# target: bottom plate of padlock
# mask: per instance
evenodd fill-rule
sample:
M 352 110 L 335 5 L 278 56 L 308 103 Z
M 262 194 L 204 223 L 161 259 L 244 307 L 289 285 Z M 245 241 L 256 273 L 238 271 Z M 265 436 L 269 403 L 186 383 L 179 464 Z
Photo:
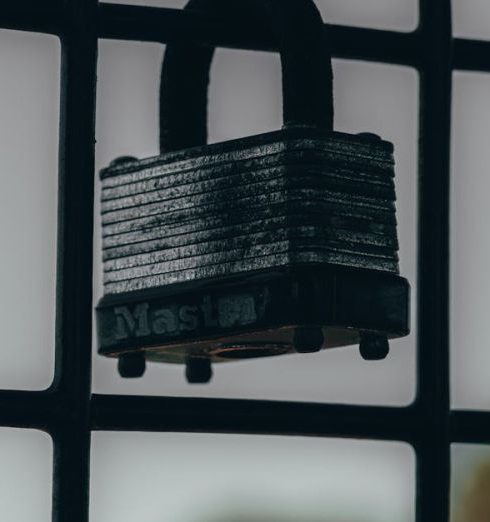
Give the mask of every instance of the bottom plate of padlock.
M 203 358 L 218 362 L 257 357 L 279 355 L 295 351 L 315 351 L 320 349 L 355 344 L 367 332 L 393 338 L 407 335 L 409 330 L 409 286 L 407 281 L 397 275 L 356 268 L 323 265 L 263 272 L 250 276 L 243 275 L 202 283 L 182 284 L 104 296 L 97 307 L 97 324 L 100 353 L 112 357 L 143 351 L 148 360 L 176 363 L 184 363 L 190 358 Z M 298 340 L 305 331 L 317 336 L 310 344 Z
M 203 341 L 196 341 L 185 345 L 177 344 L 145 349 L 145 357 L 147 361 L 180 364 L 185 363 L 189 359 L 205 358 L 214 363 L 219 362 L 230 362 L 238 360 L 276 356 L 292 353 L 296 353 L 295 344 L 295 336 L 298 326 L 289 326 L 284 328 L 253 332 L 246 334 Z M 311 349 L 312 352 L 324 349 L 358 344 L 360 339 L 359 332 L 347 328 L 319 327 L 324 340 L 322 344 Z

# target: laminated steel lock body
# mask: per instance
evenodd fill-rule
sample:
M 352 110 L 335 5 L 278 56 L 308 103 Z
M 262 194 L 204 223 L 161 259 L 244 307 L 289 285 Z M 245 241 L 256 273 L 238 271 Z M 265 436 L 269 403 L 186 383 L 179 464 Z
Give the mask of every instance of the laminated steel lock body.
M 101 172 L 104 279 L 105 294 L 96 309 L 100 354 L 118 357 L 121 376 L 141 376 L 145 360 L 187 364 L 188 381 L 205 383 L 211 376 L 211 362 L 302 352 L 360 343 L 361 353 L 367 359 L 383 358 L 388 352 L 388 338 L 406 335 L 409 330 L 409 283 L 398 274 L 393 145 L 372 134 L 350 135 L 333 131 L 333 103 L 331 59 L 323 23 L 313 1 L 295 0 L 245 1 L 193 0 L 185 7 L 223 18 L 229 24 L 266 16 L 281 53 L 283 92 L 283 130 L 211 145 L 207 142 L 207 93 L 213 48 L 187 44 L 168 45 L 162 69 L 160 109 L 161 155 L 143 160 L 122 157 Z

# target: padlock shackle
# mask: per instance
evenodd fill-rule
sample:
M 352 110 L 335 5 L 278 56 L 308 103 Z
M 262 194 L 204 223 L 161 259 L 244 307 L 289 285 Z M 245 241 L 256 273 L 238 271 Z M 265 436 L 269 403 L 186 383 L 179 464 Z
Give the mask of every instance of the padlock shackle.
M 243 19 L 267 20 L 281 54 L 283 101 L 283 125 L 313 125 L 325 130 L 333 130 L 333 81 L 330 50 L 321 16 L 312 0 L 190 0 L 184 9 L 199 11 L 224 19 L 228 24 L 243 23 Z M 191 43 L 172 43 L 167 46 L 162 67 L 160 91 L 160 148 L 162 153 L 207 144 L 208 89 L 210 70 L 215 48 Z

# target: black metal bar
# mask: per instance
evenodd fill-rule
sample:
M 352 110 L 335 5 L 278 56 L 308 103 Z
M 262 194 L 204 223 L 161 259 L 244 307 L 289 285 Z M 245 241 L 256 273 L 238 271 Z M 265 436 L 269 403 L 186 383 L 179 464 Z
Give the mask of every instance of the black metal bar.
M 11 29 L 45 33 L 56 34 L 62 25 L 62 0 L 44 0 L 40 2 L 37 0 L 17 0 L 15 1 L 3 1 L 0 7 L 0 27 L 6 29 Z
M 253 23 L 253 31 L 250 24 L 242 23 L 236 27 L 202 15 L 177 9 L 125 6 L 101 3 L 99 7 L 99 37 L 106 38 L 161 42 L 190 41 L 202 44 L 240 49 L 271 51 L 276 51 L 275 43 L 266 27 Z M 327 29 L 332 42 L 332 50 L 336 56 L 405 64 L 416 64 L 419 56 L 416 33 L 405 33 L 329 25 Z
M 471 411 L 455 410 L 451 412 L 450 420 L 451 434 L 451 442 L 479 444 L 490 444 L 490 412 L 486 411 Z
M 490 71 L 490 42 L 464 39 L 454 39 L 453 60 L 453 68 L 456 70 L 462 70 L 488 72 Z
M 98 11 L 98 27 L 99 37 L 105 38 L 160 42 L 193 41 L 204 44 L 219 42 L 219 46 L 245 48 L 253 50 L 274 50 L 274 44 L 268 32 L 264 26 L 254 27 L 252 35 L 249 27 L 245 27 L 241 24 L 236 27 L 232 27 L 213 18 L 203 16 L 186 10 L 125 5 L 118 5 L 106 3 L 100 3 Z
M 290 402 L 176 398 L 162 397 L 94 395 L 92 399 L 92 413 L 91 428 L 95 430 L 188 431 L 197 431 L 229 433 L 233 432 L 315 436 L 359 437 L 382 440 L 396 440 L 414 443 L 423 435 L 425 429 L 419 430 L 418 410 L 412 406 L 398 408 Z M 73 414 L 69 405 L 64 404 L 63 398 L 52 392 L 22 391 L 2 391 L 0 393 L 0 426 L 38 429 L 51 432 L 54 426 L 69 421 Z M 453 410 L 450 415 L 450 441 L 454 443 L 490 444 L 490 411 L 464 410 Z M 280 426 L 274 425 L 272 419 L 278 417 L 283 419 Z M 192 424 L 188 423 L 189 418 L 193 419 Z
M 51 427 L 54 448 L 53 521 L 88 521 L 88 510 L 90 435 L 89 415 L 91 383 L 92 259 L 94 169 L 95 101 L 97 38 L 95 28 L 96 0 L 65 0 L 63 11 L 65 22 L 62 38 L 62 66 L 58 243 L 56 342 L 55 379 L 52 388 L 56 393 L 61 408 L 68 413 L 62 421 Z
M 366 438 L 409 441 L 415 436 L 414 431 L 417 426 L 412 408 L 369 407 L 344 405 L 265 401 L 213 399 L 103 395 L 93 395 L 92 400 L 92 429 L 97 430 L 177 431 L 319 436 Z
M 275 50 L 274 42 L 265 28 L 255 25 L 253 31 L 246 25 L 230 28 L 216 20 L 207 18 L 177 9 L 121 5 L 103 3 L 99 4 L 99 37 L 104 38 L 161 42 L 186 41 L 194 41 L 199 43 L 239 49 L 270 51 Z M 326 24 L 332 43 L 333 55 L 340 57 L 405 65 L 418 66 L 426 50 L 423 38 L 419 31 L 408 33 L 333 25 Z M 459 38 L 454 40 L 454 57 L 453 68 L 461 70 L 490 71 L 490 42 Z
M 57 423 L 57 403 L 55 395 L 49 392 L 17 391 L 6 391 L 2 390 L 0 393 L 0 426 L 22 428 L 31 428 L 49 431 L 50 427 Z
M 326 24 L 326 28 L 332 40 L 332 52 L 335 57 L 379 62 L 418 67 L 422 52 L 421 42 L 417 31 L 410 33 L 339 26 Z
M 289 402 L 182 398 L 130 396 L 93 395 L 91 430 L 192 431 L 230 433 L 260 433 L 264 434 L 367 438 L 381 440 L 397 440 L 415 444 L 425 431 L 419 429 L 418 410 L 412 406 L 399 408 Z M 0 393 L 0 425 L 5 427 L 38 429 L 50 432 L 60 423 L 69 422 L 73 414 L 69 405 L 64 404 L 63 398 L 52 392 L 22 391 L 2 391 Z M 450 441 L 454 443 L 490 444 L 490 411 L 453 410 L 450 415 Z M 283 420 L 278 427 L 273 421 L 277 417 Z M 187 423 L 190 417 L 193 424 Z
M 449 272 L 449 186 L 451 84 L 451 19 L 450 0 L 420 0 L 421 23 L 420 30 L 425 43 L 421 74 L 420 115 L 419 217 L 418 240 L 418 391 L 417 404 L 419 408 L 422 436 L 416 447 L 417 455 L 417 520 L 444 522 L 448 520 L 449 479 L 450 465 L 449 430 L 449 335 L 448 330 Z
M 204 19 L 178 9 L 148 7 L 101 3 L 99 7 L 98 19 L 99 37 L 104 38 L 161 42 L 191 40 L 220 46 L 253 50 L 274 50 L 274 45 L 267 33 L 254 27 L 254 31 L 250 31 L 248 27 L 232 31 L 212 20 Z M 411 33 L 331 25 L 328 30 L 332 37 L 334 56 L 417 66 L 424 49 L 417 30 Z M 0 28 L 55 34 L 61 33 L 63 27 L 62 0 L 45 0 L 41 3 L 36 0 L 20 0 L 13 2 L 4 2 L 0 8 Z M 454 44 L 453 70 L 490 71 L 490 41 L 455 38 Z

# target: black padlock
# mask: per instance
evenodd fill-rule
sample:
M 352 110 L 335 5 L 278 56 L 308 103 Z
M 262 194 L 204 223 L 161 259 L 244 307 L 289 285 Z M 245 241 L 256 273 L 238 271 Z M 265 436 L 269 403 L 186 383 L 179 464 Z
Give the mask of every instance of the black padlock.
M 230 26 L 243 20 L 268 20 L 282 58 L 284 127 L 278 131 L 206 146 L 207 93 L 213 48 L 189 44 L 168 45 L 161 74 L 161 156 L 140 160 L 126 157 L 115 161 L 101 172 L 104 275 L 105 294 L 97 308 L 99 353 L 118 358 L 121 376 L 131 377 L 143 375 L 146 360 L 186 364 L 188 382 L 206 382 L 212 377 L 211 363 L 307 351 L 359 343 L 362 357 L 377 360 L 388 354 L 388 339 L 409 334 L 409 283 L 398 274 L 393 145 L 372 134 L 350 135 L 333 131 L 333 105 L 331 60 L 324 24 L 312 0 L 191 0 L 185 8 L 222 18 Z

